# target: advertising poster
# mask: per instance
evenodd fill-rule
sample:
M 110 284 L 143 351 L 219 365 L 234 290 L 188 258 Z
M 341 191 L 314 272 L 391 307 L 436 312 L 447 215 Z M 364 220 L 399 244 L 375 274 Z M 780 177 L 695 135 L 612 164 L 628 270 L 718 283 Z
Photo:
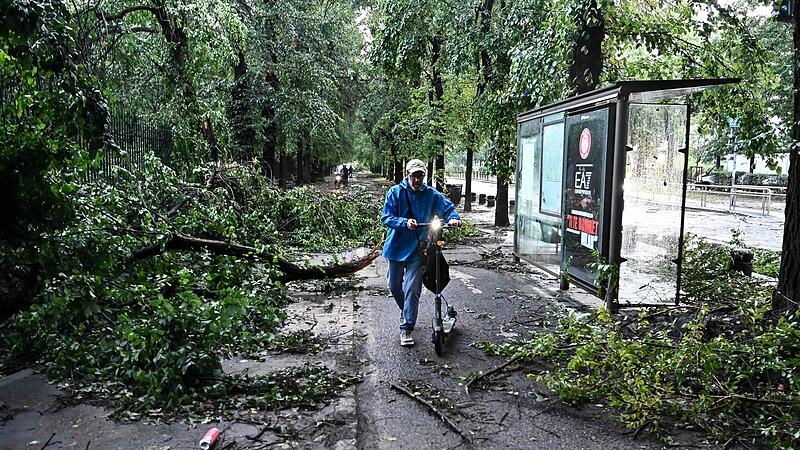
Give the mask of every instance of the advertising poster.
M 593 285 L 598 274 L 594 271 L 585 266 L 595 261 L 592 252 L 599 249 L 602 242 L 604 188 L 608 134 L 609 108 L 602 108 L 594 111 L 568 116 L 566 121 L 567 133 L 564 211 L 564 264 L 569 265 L 569 274 L 580 280 Z

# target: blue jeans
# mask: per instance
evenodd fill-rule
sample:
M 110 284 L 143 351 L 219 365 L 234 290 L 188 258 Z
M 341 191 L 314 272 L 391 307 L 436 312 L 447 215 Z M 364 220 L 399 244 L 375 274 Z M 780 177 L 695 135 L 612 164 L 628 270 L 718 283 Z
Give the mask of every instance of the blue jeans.
M 419 300 L 421 292 L 423 275 L 424 274 L 420 264 L 420 260 L 418 257 L 408 261 L 398 261 L 388 260 L 389 265 L 387 277 L 388 287 L 398 306 L 402 310 L 403 316 L 403 321 L 399 329 L 413 331 L 417 319 Z

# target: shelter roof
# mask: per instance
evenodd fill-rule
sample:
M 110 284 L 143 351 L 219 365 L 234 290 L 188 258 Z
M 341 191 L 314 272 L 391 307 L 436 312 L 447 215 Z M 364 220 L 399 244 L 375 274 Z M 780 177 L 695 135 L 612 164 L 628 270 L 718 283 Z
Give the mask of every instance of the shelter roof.
M 607 103 L 621 99 L 634 103 L 653 103 L 703 91 L 711 88 L 740 82 L 741 78 L 715 78 L 711 79 L 657 80 L 646 80 L 624 81 L 551 104 L 518 115 L 518 122 L 548 115 Z

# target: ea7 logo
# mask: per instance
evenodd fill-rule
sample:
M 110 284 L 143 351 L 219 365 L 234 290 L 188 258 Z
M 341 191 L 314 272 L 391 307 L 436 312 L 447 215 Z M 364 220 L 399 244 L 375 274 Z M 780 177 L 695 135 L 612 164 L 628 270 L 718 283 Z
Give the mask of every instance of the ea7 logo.
M 575 173 L 575 184 L 574 182 L 575 189 L 586 189 L 586 190 L 590 189 L 592 175 L 592 171 L 580 170 Z

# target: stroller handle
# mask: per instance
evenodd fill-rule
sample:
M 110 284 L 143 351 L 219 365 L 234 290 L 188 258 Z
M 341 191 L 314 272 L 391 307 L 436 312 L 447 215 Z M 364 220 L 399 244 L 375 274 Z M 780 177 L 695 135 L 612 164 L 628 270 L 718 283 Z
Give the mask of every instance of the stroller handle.
M 418 222 L 417 225 L 419 227 L 424 227 L 431 226 L 434 224 L 431 222 Z M 451 225 L 448 223 L 444 223 L 444 221 L 441 225 L 442 228 L 456 228 L 460 226 L 461 225 Z

